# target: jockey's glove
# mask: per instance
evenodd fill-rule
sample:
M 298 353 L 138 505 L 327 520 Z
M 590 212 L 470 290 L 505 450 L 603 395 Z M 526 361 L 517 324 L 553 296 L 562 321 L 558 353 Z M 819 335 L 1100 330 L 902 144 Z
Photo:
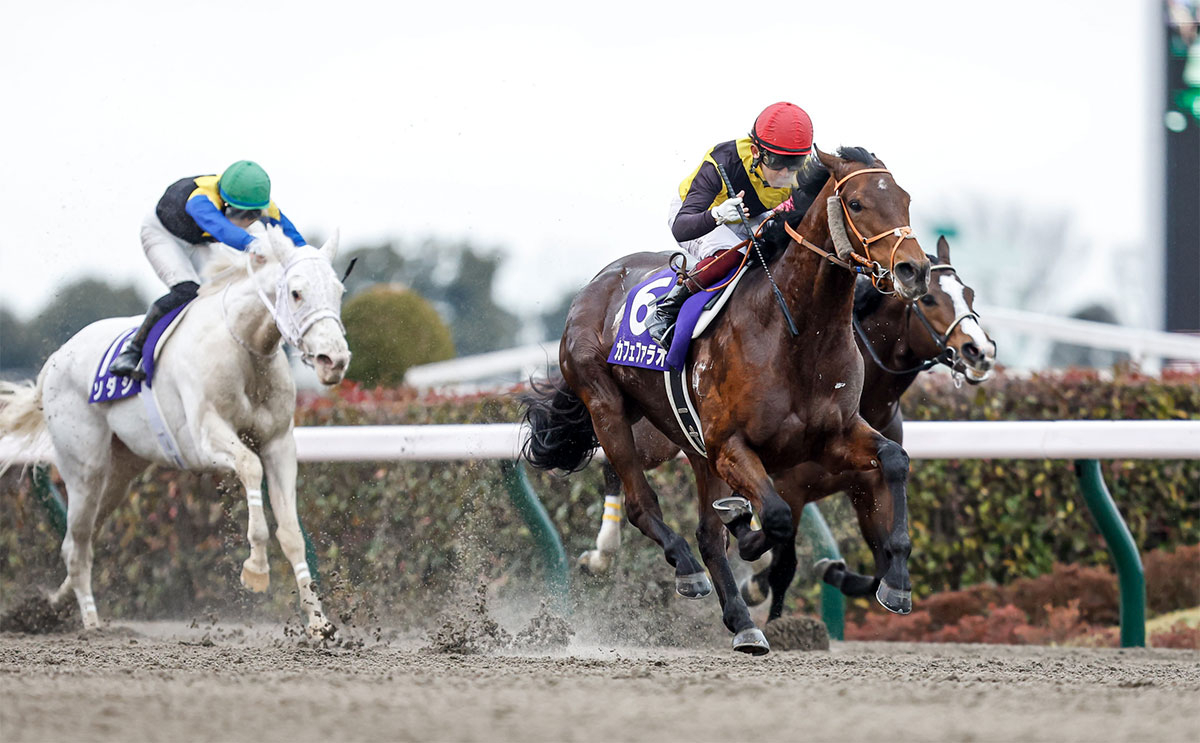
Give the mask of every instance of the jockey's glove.
M 717 225 L 729 223 L 739 223 L 749 216 L 748 212 L 743 205 L 743 199 L 740 197 L 733 197 L 712 208 L 711 213 L 715 220 Z
M 266 257 L 269 255 L 270 245 L 267 239 L 262 237 L 255 237 L 247 246 L 246 251 L 252 255 Z

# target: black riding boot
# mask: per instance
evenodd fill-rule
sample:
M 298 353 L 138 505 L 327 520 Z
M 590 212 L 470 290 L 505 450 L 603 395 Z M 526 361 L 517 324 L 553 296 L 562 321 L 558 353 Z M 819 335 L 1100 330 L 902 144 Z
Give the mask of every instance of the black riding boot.
M 689 287 L 689 281 L 686 280 L 673 286 L 665 296 L 658 300 L 646 323 L 648 333 L 664 350 L 669 350 L 677 317 L 684 302 L 696 292 Z
M 127 377 L 140 381 L 145 378 L 145 372 L 139 368 L 142 357 L 143 347 L 155 323 L 175 308 L 189 301 L 197 295 L 198 284 L 188 281 L 173 286 L 168 294 L 155 301 L 149 309 L 141 325 L 136 332 L 127 342 L 125 347 L 110 364 L 108 372 L 114 376 Z

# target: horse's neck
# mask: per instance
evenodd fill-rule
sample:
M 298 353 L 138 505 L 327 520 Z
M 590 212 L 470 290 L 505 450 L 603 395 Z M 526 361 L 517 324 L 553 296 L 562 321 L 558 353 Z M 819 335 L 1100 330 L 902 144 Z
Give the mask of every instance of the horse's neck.
M 803 337 L 806 328 L 823 332 L 822 343 L 843 343 L 850 331 L 850 315 L 853 304 L 855 274 L 831 263 L 802 245 L 793 242 L 772 270 Z M 834 250 L 826 215 L 825 200 L 830 189 L 827 185 L 795 231 L 814 244 L 830 252 Z M 807 360 L 805 365 L 811 365 L 812 349 L 800 352 Z M 783 332 L 790 334 L 784 321 Z M 775 314 L 782 314 L 776 307 Z
M 243 348 L 258 356 L 270 356 L 279 348 L 281 335 L 271 311 L 265 302 L 274 303 L 275 285 L 279 268 L 269 266 L 216 294 L 223 308 L 223 320 L 228 331 Z M 257 288 L 262 288 L 262 297 L 259 293 Z

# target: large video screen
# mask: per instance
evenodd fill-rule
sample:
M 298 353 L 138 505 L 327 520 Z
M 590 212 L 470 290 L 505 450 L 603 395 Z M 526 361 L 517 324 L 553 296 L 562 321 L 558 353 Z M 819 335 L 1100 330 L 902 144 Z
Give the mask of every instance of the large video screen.
M 1168 84 L 1170 109 L 1167 113 L 1166 121 L 1168 128 L 1174 131 L 1182 131 L 1187 125 L 1188 117 L 1195 123 L 1200 123 L 1200 0 L 1166 0 L 1168 32 Z

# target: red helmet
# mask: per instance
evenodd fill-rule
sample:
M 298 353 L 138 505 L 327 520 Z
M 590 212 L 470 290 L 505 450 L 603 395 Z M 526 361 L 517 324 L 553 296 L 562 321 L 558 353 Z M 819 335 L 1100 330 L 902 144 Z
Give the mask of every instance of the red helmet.
M 811 151 L 813 139 L 813 129 L 810 117 L 804 110 L 794 104 L 786 102 L 779 102 L 768 106 L 757 118 L 750 134 L 752 141 L 765 151 L 785 156 L 805 156 Z

